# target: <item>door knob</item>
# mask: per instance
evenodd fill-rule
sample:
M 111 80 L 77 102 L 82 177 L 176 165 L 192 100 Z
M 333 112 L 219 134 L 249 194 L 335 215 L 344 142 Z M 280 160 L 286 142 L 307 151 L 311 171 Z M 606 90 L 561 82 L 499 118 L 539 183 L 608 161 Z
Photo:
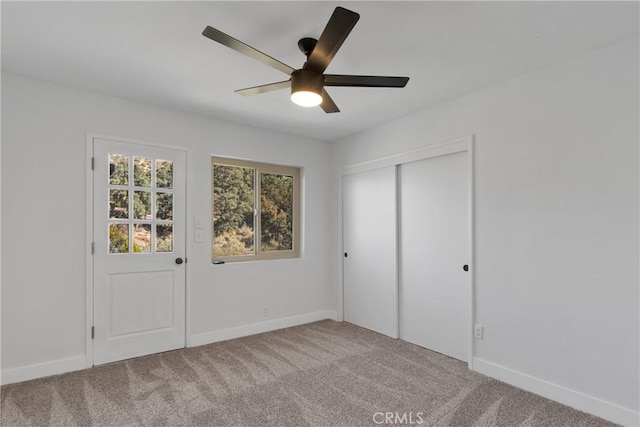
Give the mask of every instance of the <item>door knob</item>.
M 179 257 L 175 259 L 175 263 L 179 265 L 183 263 L 183 259 Z
M 469 270 L 469 266 L 465 264 L 463 267 L 463 269 L 465 272 Z

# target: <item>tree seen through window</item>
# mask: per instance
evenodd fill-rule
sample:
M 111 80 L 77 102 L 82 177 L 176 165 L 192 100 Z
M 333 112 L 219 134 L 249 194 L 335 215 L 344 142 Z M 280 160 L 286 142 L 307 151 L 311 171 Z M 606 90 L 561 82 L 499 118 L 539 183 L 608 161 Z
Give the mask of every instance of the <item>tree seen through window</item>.
M 292 257 L 297 256 L 298 251 L 296 237 L 299 169 L 274 166 L 248 162 L 214 158 L 212 163 L 213 179 L 213 260 L 237 261 L 241 260 Z

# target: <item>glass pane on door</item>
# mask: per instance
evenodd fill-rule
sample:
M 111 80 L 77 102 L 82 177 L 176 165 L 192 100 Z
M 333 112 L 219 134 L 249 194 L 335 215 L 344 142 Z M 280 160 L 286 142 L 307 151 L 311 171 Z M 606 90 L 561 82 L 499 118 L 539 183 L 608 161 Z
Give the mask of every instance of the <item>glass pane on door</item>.
M 109 154 L 109 171 L 110 173 L 109 184 L 114 185 L 128 185 L 129 157 L 121 154 Z
M 173 224 L 156 224 L 156 252 L 173 252 Z
M 151 166 L 152 162 L 151 159 L 143 157 L 134 157 L 134 185 L 141 187 L 151 187 Z
M 134 191 L 134 219 L 140 219 L 151 220 L 151 191 Z
M 109 224 L 109 253 L 129 253 L 129 224 Z
M 143 253 L 151 251 L 151 224 L 134 224 L 134 240 L 133 253 Z
M 110 153 L 108 157 L 109 167 L 109 211 L 108 215 L 109 253 L 115 254 L 132 253 L 173 252 L 174 190 L 173 161 L 156 159 L 149 157 Z
M 173 193 L 156 192 L 156 219 L 161 220 L 173 220 Z
M 111 188 L 110 192 L 109 203 L 109 218 L 114 219 L 124 219 L 128 218 L 128 190 L 112 189 Z
M 166 160 L 156 160 L 156 187 L 163 188 L 173 188 L 173 162 Z

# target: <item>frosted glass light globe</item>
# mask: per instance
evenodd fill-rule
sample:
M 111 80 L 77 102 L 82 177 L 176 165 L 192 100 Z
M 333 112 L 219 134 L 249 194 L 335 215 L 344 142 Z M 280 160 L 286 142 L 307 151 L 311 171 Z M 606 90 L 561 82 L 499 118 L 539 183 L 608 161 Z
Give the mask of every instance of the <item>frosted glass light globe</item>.
M 318 94 L 314 92 L 301 90 L 291 94 L 291 100 L 296 104 L 303 107 L 314 107 L 320 105 L 322 102 L 322 97 Z

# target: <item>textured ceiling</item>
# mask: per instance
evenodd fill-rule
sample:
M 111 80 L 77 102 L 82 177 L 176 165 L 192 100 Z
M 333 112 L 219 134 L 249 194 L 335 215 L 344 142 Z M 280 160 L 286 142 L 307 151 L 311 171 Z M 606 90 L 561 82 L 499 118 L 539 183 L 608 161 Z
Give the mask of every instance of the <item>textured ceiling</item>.
M 211 2 L 2 2 L 2 70 L 235 122 L 325 140 L 334 140 L 527 72 L 583 51 L 638 34 L 638 2 L 627 2 Z M 351 88 L 327 88 L 342 112 L 328 115 L 318 108 L 304 109 L 291 103 L 287 89 L 253 97 L 243 97 L 232 92 L 236 89 L 287 79 L 286 75 L 201 36 L 206 24 L 217 28 L 298 69 L 305 59 L 297 47 L 297 39 L 306 36 L 318 37 L 336 5 L 357 11 L 362 17 L 326 72 L 336 74 L 371 74 L 409 76 L 411 80 L 405 89 Z

